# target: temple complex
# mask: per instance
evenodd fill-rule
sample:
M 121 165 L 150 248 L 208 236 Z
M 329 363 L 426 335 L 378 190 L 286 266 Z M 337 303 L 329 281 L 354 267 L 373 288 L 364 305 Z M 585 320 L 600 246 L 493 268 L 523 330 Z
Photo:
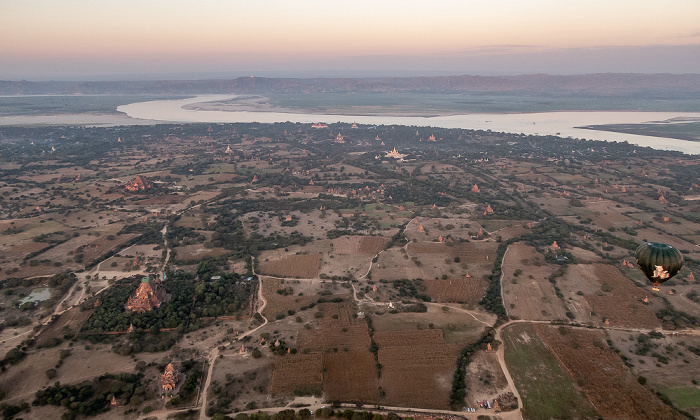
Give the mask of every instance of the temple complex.
M 125 189 L 130 192 L 138 193 L 147 191 L 153 188 L 153 184 L 144 177 L 139 175 L 133 180 L 129 182 L 125 185 Z
M 152 284 L 149 277 L 143 277 L 139 286 L 135 292 L 134 295 L 130 296 L 127 302 L 127 310 L 135 312 L 146 312 L 159 307 L 166 299 L 165 291 L 161 286 L 154 281 Z
M 181 375 L 173 366 L 170 362 L 166 367 L 163 373 L 160 378 L 163 390 L 166 391 L 172 391 L 181 379 Z
M 403 158 L 407 156 L 407 155 L 399 153 L 396 149 L 395 146 L 392 151 L 386 153 L 385 157 L 389 157 L 402 160 Z

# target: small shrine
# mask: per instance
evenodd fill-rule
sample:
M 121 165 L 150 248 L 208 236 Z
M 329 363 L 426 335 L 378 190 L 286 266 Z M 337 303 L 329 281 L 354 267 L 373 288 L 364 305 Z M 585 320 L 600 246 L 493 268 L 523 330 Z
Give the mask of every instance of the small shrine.
M 166 367 L 163 374 L 160 377 L 163 391 L 172 391 L 181 379 L 181 375 L 173 366 L 170 362 Z

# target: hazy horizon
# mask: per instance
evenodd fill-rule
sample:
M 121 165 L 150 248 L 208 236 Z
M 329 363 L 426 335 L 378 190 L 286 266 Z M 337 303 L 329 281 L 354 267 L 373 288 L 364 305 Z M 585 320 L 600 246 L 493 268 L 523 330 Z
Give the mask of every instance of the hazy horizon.
M 0 80 L 124 80 L 190 78 L 225 78 L 250 75 L 278 77 L 358 77 L 479 74 L 483 75 L 621 73 L 700 73 L 700 1 L 676 0 L 662 4 L 648 1 L 582 1 L 560 2 L 552 0 L 484 2 L 437 0 L 427 4 L 418 1 L 286 2 L 278 0 L 253 3 L 206 0 L 194 3 L 182 0 L 124 1 L 120 2 L 67 0 L 60 2 L 29 0 L 5 4 L 0 19 L 0 46 L 3 52 Z

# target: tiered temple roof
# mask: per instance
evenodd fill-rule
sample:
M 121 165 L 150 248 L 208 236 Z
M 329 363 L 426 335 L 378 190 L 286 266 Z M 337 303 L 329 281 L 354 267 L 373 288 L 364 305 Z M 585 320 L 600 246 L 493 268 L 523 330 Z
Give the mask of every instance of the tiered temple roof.
M 141 282 L 134 295 L 130 296 L 127 302 L 127 308 L 129 311 L 140 312 L 146 312 L 159 307 L 166 299 L 165 290 L 157 284 L 152 284 L 149 277 L 144 277 Z

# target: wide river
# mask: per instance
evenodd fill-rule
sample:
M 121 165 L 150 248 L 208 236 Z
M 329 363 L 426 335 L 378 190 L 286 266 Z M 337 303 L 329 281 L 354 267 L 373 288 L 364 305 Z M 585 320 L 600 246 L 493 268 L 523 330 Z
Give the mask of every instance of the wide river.
M 472 114 L 430 117 L 329 115 L 308 113 L 286 113 L 276 112 L 207 110 L 202 108 L 184 109 L 184 106 L 203 102 L 227 100 L 235 95 L 204 95 L 186 99 L 149 101 L 129 104 L 118 107 L 118 111 L 123 112 L 132 118 L 168 122 L 205 122 L 218 123 L 251 122 L 270 123 L 287 121 L 305 123 L 321 122 L 332 123 L 336 122 L 381 125 L 393 124 L 400 125 L 490 130 L 517 133 L 547 135 L 598 140 L 625 142 L 665 150 L 675 150 L 690 154 L 700 154 L 700 142 L 694 142 L 668 138 L 582 129 L 574 127 L 586 125 L 660 122 L 675 118 L 700 119 L 700 113 L 676 112 L 633 112 L 577 111 L 507 114 Z

